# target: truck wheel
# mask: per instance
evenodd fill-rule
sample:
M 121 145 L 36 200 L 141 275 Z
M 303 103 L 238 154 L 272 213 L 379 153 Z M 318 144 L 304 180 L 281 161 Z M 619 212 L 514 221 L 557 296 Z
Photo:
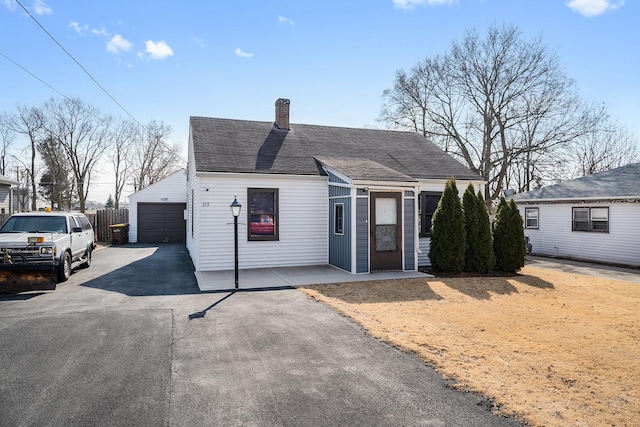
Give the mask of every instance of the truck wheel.
M 65 252 L 62 259 L 60 265 L 59 263 L 57 274 L 58 282 L 63 282 L 67 280 L 70 276 L 71 272 L 71 259 L 69 253 Z
M 87 249 L 85 255 L 85 260 L 80 266 L 83 268 L 89 268 L 91 264 L 92 258 L 92 251 L 91 249 Z

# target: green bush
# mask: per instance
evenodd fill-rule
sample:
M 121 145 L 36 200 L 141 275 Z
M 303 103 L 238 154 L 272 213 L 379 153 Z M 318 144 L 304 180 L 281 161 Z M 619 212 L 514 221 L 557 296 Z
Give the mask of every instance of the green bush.
M 493 241 L 491 233 L 491 226 L 488 213 L 481 193 L 475 194 L 473 185 L 469 184 L 463 196 L 463 201 L 466 235 L 465 270 L 472 272 L 487 273 L 493 269 L 495 265 L 495 259 L 493 247 Z
M 470 183 L 463 195 L 462 201 L 464 213 L 466 237 L 465 266 L 465 271 L 479 271 L 479 265 L 481 261 L 478 256 L 478 249 L 480 244 L 479 239 L 479 226 L 477 205 L 477 201 L 473 185 Z
M 493 245 L 497 269 L 507 272 L 516 272 L 524 266 L 526 251 L 524 235 L 523 221 L 516 204 L 513 198 L 508 204 L 504 198 L 500 199 L 493 225 Z
M 483 273 L 487 273 L 495 268 L 495 258 L 493 246 L 493 241 L 491 229 L 491 225 L 488 211 L 481 192 L 478 192 L 476 199 L 476 203 L 478 226 L 478 234 L 477 236 L 478 244 L 476 248 L 477 266 L 476 271 Z
M 464 268 L 466 245 L 464 216 L 454 177 L 453 177 L 446 183 L 444 191 L 432 220 L 431 237 L 429 257 L 434 271 L 445 271 L 455 273 L 460 273 Z

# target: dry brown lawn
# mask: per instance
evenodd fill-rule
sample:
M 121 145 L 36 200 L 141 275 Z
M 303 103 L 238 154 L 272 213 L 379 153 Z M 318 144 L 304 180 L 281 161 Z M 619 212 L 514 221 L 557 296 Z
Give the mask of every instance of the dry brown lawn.
M 412 279 L 309 286 L 300 289 L 310 296 L 331 306 L 361 324 L 371 335 L 417 354 L 454 382 L 455 387 L 481 393 L 492 399 L 497 411 L 521 417 L 532 425 L 545 426 L 636 426 L 640 425 L 640 284 L 599 278 L 525 266 L 520 276 L 495 278 L 474 278 Z

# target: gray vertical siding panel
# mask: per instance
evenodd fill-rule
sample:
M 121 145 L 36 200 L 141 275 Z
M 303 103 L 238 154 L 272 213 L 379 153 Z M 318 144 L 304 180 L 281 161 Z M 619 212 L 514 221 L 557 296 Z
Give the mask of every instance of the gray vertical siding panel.
M 338 183 L 347 184 L 347 182 L 339 178 L 331 173 L 328 173 L 329 178 L 329 182 L 333 182 Z
M 344 270 L 351 271 L 351 214 L 351 198 L 339 198 L 337 199 L 330 199 L 329 204 L 329 263 Z M 340 203 L 344 204 L 343 214 L 344 216 L 344 234 L 338 235 L 334 233 L 335 215 L 334 205 Z
M 415 216 L 414 199 L 405 199 L 404 202 L 404 264 L 406 270 L 414 270 L 415 262 L 415 223 L 416 221 Z
M 369 202 L 367 198 L 358 198 L 356 202 L 356 273 L 364 273 L 369 272 L 369 254 L 368 256 L 369 242 L 368 211 Z
M 333 186 L 329 185 L 329 197 L 342 196 L 348 196 L 351 194 L 351 190 L 352 189 L 343 187 Z

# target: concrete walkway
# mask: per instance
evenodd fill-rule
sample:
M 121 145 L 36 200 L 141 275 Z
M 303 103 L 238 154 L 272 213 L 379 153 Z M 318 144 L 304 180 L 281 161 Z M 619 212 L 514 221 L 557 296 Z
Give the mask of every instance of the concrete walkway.
M 600 264 L 550 257 L 528 255 L 526 259 L 526 265 L 534 267 L 563 271 L 569 273 L 582 274 L 592 276 L 626 281 L 640 283 L 640 268 L 633 268 L 620 266 Z
M 249 269 L 239 270 L 239 289 L 280 288 L 314 284 L 337 283 L 363 281 L 401 279 L 405 278 L 432 277 L 430 275 L 418 272 L 406 272 L 394 271 L 376 272 L 369 274 L 352 274 L 329 265 L 315 265 L 311 266 Z M 235 287 L 235 275 L 233 270 L 222 271 L 195 272 L 200 291 L 213 291 L 230 290 Z

